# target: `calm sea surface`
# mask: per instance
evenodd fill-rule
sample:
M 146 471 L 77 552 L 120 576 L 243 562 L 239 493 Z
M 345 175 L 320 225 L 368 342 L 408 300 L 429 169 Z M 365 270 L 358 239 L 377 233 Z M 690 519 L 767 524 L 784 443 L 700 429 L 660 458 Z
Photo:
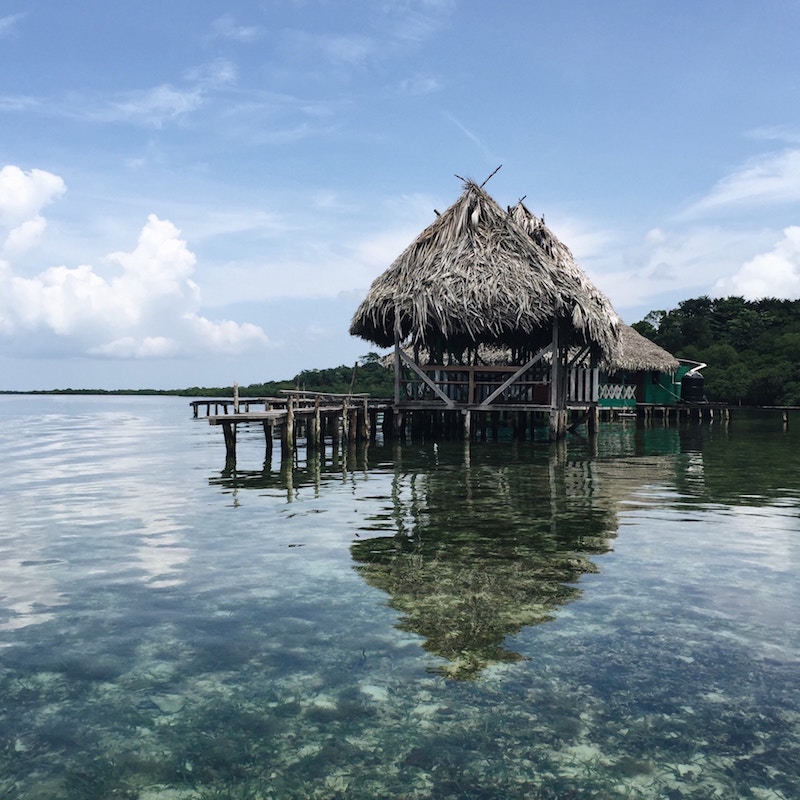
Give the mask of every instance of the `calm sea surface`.
M 800 413 L 785 431 L 777 414 L 645 429 L 630 422 L 606 424 L 594 445 L 576 436 L 559 448 L 542 443 L 376 445 L 307 459 L 302 449 L 294 464 L 264 463 L 263 433 L 240 431 L 238 471 L 225 472 L 222 430 L 192 418 L 187 400 L 176 398 L 0 396 L 0 798 L 181 800 L 297 798 L 613 798 L 800 799 Z

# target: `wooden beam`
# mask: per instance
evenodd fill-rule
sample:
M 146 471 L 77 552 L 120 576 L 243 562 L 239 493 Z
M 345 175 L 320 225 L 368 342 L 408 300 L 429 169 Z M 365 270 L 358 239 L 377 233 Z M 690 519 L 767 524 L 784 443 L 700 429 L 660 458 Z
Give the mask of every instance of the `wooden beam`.
M 403 352 L 400 348 L 400 334 L 395 330 L 394 339 L 394 400 L 395 404 L 400 403 L 400 354 Z
M 542 349 L 523 366 L 515 372 L 505 381 L 479 405 L 486 406 L 490 405 L 492 401 L 514 383 L 538 361 L 542 359 L 547 352 L 551 349 L 552 345 L 548 345 Z
M 423 381 L 427 386 L 431 388 L 440 399 L 445 403 L 448 408 L 455 408 L 454 401 L 450 398 L 421 370 L 417 364 L 400 349 L 398 348 L 399 355 L 403 362 L 415 372 Z

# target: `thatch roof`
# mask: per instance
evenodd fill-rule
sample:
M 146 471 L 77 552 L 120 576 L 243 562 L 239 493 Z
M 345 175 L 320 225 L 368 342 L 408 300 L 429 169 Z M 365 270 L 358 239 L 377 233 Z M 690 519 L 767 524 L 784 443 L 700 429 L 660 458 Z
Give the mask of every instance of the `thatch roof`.
M 550 342 L 555 319 L 566 322 L 567 345 L 590 344 L 597 354 L 611 355 L 618 339 L 618 318 L 609 304 L 598 302 L 596 289 L 559 264 L 529 234 L 480 187 L 468 180 L 461 198 L 425 229 L 373 284 L 353 318 L 349 332 L 385 348 L 394 344 L 396 327 L 400 339 L 424 348 L 443 344 L 454 352 L 484 344 L 533 350 Z
M 520 201 L 509 210 L 512 217 L 517 223 L 555 263 L 559 269 L 563 281 L 573 284 L 575 293 L 582 298 L 581 303 L 576 303 L 573 309 L 573 316 L 575 325 L 587 331 L 592 340 L 602 339 L 610 328 L 614 331 L 615 339 L 619 329 L 623 328 L 623 322 L 616 313 L 607 297 L 594 286 L 577 263 L 571 251 L 545 224 L 544 220 L 537 217 Z
M 617 346 L 610 357 L 604 360 L 602 364 L 603 368 L 610 371 L 623 370 L 633 371 L 646 370 L 653 370 L 666 373 L 673 373 L 679 367 L 679 362 L 673 355 L 639 333 L 632 327 L 623 324 L 620 330 L 620 336 Z

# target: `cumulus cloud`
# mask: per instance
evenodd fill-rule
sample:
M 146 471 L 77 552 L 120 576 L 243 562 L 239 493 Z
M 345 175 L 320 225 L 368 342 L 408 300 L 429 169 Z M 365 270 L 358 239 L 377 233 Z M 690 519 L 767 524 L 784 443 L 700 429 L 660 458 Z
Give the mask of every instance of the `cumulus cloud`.
M 14 228 L 38 216 L 42 209 L 66 191 L 66 185 L 60 177 L 43 170 L 36 169 L 26 172 L 14 165 L 6 165 L 0 171 L 0 227 Z
M 770 297 L 785 299 L 800 299 L 800 226 L 791 226 L 783 230 L 783 237 L 770 251 L 759 254 L 747 262 L 732 276 L 719 280 L 714 287 L 715 293 L 719 296 L 733 295 L 742 296 L 749 300 Z
M 207 354 L 235 355 L 270 344 L 261 327 L 224 320 L 214 321 L 200 315 L 201 291 L 193 279 L 196 259 L 172 222 L 150 214 L 132 251 L 117 251 L 107 256 L 99 270 L 89 265 L 49 267 L 31 278 L 15 274 L 7 257 L 28 236 L 38 235 L 45 223 L 38 210 L 64 189 L 60 179 L 47 173 L 23 175 L 17 168 L 5 168 L 0 175 L 5 194 L 0 194 L 0 221 L 9 229 L 0 265 L 0 334 L 5 340 L 5 352 L 37 352 L 43 356 L 55 350 L 109 358 L 158 358 Z M 8 190 L 10 185 L 24 189 L 18 197 Z
M 26 172 L 17 166 L 7 165 L 0 169 L 0 258 L 11 258 L 18 256 L 32 247 L 39 241 L 46 227 L 46 220 L 40 213 L 42 209 L 66 191 L 66 185 L 60 177 L 46 171 L 36 169 Z

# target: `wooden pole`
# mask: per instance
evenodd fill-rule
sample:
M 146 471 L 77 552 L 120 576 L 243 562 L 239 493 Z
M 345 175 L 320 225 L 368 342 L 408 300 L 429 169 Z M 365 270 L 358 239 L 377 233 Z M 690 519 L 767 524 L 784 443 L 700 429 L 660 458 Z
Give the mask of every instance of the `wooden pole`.
M 236 423 L 224 421 L 222 423 L 224 438 L 226 449 L 226 461 L 231 461 L 235 462 L 236 458 Z
M 371 437 L 370 433 L 371 429 L 371 424 L 368 399 L 364 399 L 362 407 L 362 420 L 361 441 L 369 441 Z
M 282 457 L 287 458 L 293 453 L 295 441 L 294 440 L 294 410 L 291 396 L 287 401 L 286 417 L 284 426 L 283 447 Z
M 271 463 L 273 448 L 273 431 L 272 422 L 265 420 L 263 423 L 263 427 L 265 435 L 265 462 L 270 465 Z
M 321 442 L 321 426 L 320 403 L 320 399 L 318 396 L 315 401 L 315 410 L 312 429 L 312 444 L 314 449 L 318 449 Z
M 347 400 L 343 400 L 341 416 L 342 422 L 342 437 L 344 443 L 348 443 L 350 439 L 350 421 L 349 408 Z

